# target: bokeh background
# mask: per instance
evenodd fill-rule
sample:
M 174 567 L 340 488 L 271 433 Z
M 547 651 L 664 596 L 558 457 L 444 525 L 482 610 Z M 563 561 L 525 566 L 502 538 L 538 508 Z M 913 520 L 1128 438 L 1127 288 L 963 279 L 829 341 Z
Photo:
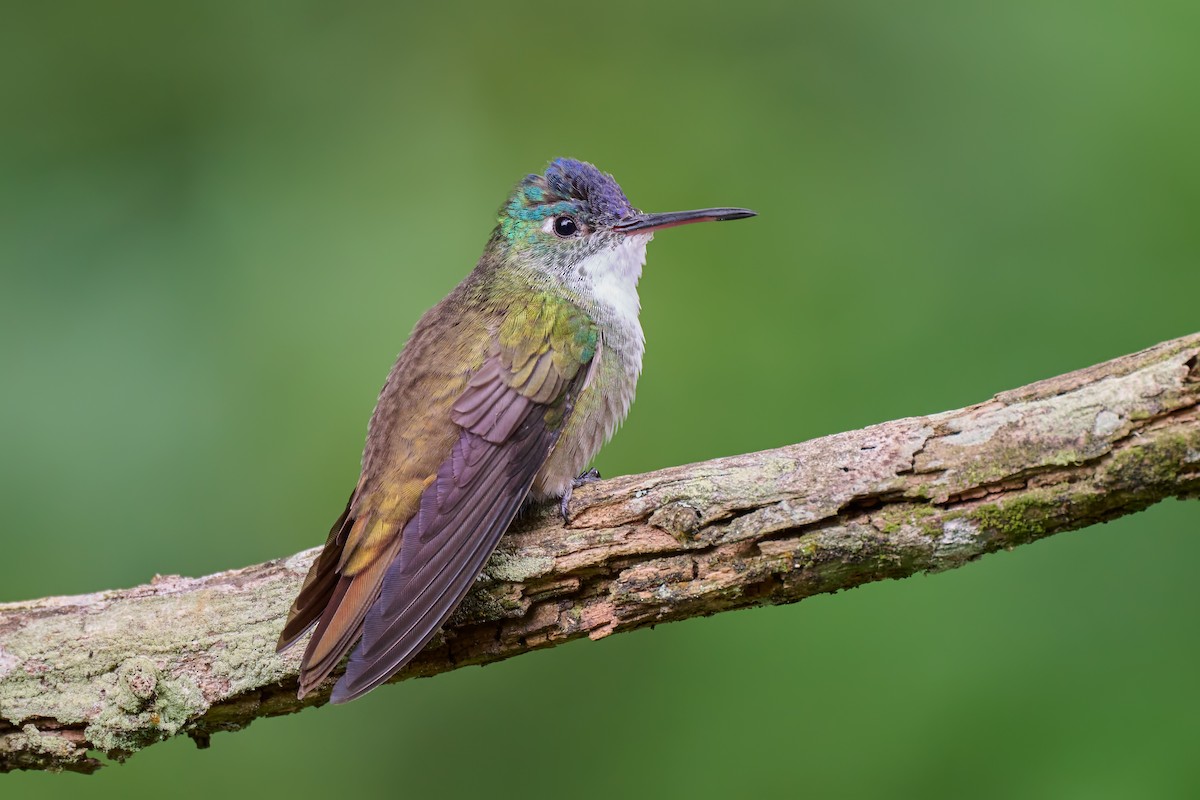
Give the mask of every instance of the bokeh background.
M 618 0 L 601 4 L 260 2 L 7 4 L 0 32 L 0 462 L 0 601 L 135 585 L 158 573 L 202 574 L 280 556 L 320 542 L 354 480 L 366 422 L 385 373 L 415 320 L 472 268 L 509 187 L 559 154 L 585 158 L 614 173 L 636 205 L 655 211 L 728 204 L 757 208 L 758 220 L 664 232 L 653 244 L 641 291 L 649 346 L 638 403 L 596 466 L 611 476 L 789 443 L 905 415 L 929 414 L 1200 329 L 1200 97 L 1200 6 L 1193 1 L 964 3 L 957 0 L 643 3 Z M 200 752 L 182 738 L 91 776 L 0 775 L 3 797 L 284 796 L 803 796 L 1096 798 L 1193 796 L 1200 782 L 1197 598 L 1200 504 L 1167 503 L 1135 517 L 987 558 L 961 570 L 563 647 L 377 691 L 362 702 L 258 722 Z

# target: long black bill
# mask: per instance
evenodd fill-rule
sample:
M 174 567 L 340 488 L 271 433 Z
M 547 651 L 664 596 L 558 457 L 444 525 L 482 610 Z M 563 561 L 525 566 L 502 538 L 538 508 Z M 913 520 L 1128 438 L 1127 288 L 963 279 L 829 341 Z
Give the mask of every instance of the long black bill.
M 740 219 L 756 216 L 756 212 L 742 208 L 711 208 L 697 210 L 651 214 L 638 214 L 622 220 L 613 226 L 613 230 L 623 233 L 647 232 L 687 224 L 710 221 L 720 221 Z

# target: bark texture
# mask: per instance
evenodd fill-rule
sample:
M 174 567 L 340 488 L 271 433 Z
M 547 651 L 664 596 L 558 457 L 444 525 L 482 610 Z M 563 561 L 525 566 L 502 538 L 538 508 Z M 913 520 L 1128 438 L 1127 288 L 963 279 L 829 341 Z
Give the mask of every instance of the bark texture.
M 475 588 L 448 626 L 397 679 L 493 661 L 585 636 L 596 638 L 639 627 L 741 607 L 788 602 L 877 580 L 957 567 L 983 554 L 1135 512 L 1167 497 L 1200 497 L 1200 333 L 1119 359 L 998 395 L 985 403 L 932 416 L 898 420 L 782 448 L 603 481 L 576 492 L 569 526 L 549 509 L 525 519 L 506 535 Z M 290 557 L 201 578 L 162 576 L 133 589 L 0 605 L 0 771 L 24 768 L 94 771 L 103 757 L 118 758 L 182 732 L 204 746 L 213 732 L 240 729 L 258 717 L 290 713 L 326 702 L 330 686 L 301 702 L 295 699 L 299 646 L 278 657 L 273 646 L 288 609 L 317 548 Z

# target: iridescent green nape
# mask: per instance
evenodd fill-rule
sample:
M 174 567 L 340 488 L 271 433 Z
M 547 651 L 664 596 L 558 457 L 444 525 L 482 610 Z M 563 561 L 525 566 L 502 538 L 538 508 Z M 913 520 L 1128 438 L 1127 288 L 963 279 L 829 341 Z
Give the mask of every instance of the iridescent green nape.
M 528 244 L 540 230 L 542 222 L 548 217 L 560 214 L 572 213 L 578 211 L 578 204 L 570 200 L 558 200 L 548 203 L 546 189 L 534 182 L 544 180 L 539 176 L 530 175 L 516 188 L 508 201 L 499 214 L 498 221 L 502 234 L 509 243 L 515 245 Z

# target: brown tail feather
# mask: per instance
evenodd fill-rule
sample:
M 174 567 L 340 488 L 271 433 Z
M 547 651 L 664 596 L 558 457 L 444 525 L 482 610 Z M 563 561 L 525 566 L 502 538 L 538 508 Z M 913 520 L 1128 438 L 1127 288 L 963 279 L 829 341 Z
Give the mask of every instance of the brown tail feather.
M 277 644 L 277 653 L 282 651 L 293 644 L 315 623 L 327 606 L 338 582 L 337 568 L 345 541 L 345 531 L 355 522 L 349 515 L 354 496 L 353 492 L 345 509 L 332 526 L 323 551 L 312 565 L 299 593 L 290 610 L 289 615 Z
M 358 640 L 367 611 L 378 597 L 385 572 L 395 556 L 396 545 L 379 555 L 364 571 L 352 576 L 342 576 L 330 594 L 315 631 L 303 656 L 298 697 L 303 698 L 323 681 Z

